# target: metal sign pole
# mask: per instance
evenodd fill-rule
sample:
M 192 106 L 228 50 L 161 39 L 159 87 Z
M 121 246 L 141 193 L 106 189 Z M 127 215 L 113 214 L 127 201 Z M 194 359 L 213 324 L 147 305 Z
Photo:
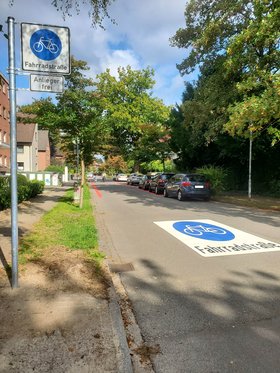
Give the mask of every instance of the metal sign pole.
M 11 218 L 12 240 L 11 239 L 12 247 L 12 288 L 18 288 L 18 207 L 17 184 L 17 138 L 16 134 L 17 130 L 16 125 L 16 90 L 15 67 L 15 21 L 13 17 L 8 17 L 8 31 L 9 71 L 9 85 L 10 107 L 10 139 L 11 167 Z
M 249 146 L 249 168 L 248 185 L 248 198 L 251 199 L 252 195 L 251 197 L 252 180 L 251 182 L 252 174 L 252 130 L 250 129 Z

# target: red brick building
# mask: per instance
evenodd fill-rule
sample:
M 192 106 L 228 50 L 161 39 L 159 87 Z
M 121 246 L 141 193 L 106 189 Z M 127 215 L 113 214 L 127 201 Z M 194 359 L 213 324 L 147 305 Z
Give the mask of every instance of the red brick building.
M 50 164 L 50 150 L 49 135 L 49 131 L 47 130 L 39 130 L 38 133 L 38 170 L 40 171 L 44 171 Z
M 10 172 L 10 110 L 9 89 L 9 83 L 2 73 L 0 73 L 0 173 L 3 174 Z

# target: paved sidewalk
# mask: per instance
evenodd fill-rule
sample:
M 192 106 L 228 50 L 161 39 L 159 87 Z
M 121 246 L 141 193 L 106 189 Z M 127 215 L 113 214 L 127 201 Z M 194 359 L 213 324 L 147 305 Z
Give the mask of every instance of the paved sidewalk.
M 121 373 L 131 373 L 133 370 L 123 324 L 115 290 L 111 285 L 108 290 L 109 299 L 99 298 L 84 291 L 82 285 L 72 289 L 73 278 L 77 275 L 79 267 L 78 260 L 75 269 L 67 268 L 70 290 L 65 291 L 65 283 L 56 283 L 48 273 L 48 268 L 31 267 L 34 271 L 34 282 L 32 272 L 19 276 L 19 289 L 12 289 L 4 268 L 7 263 L 11 264 L 11 243 L 10 210 L 0 211 L 0 373 L 14 372 L 25 373 L 34 371 L 38 373 L 49 372 L 60 373 L 64 372 Z M 19 206 L 18 213 L 19 236 L 25 235 L 44 213 L 52 209 L 58 201 L 65 193 L 67 187 L 46 189 L 42 195 L 35 198 L 30 202 L 24 202 Z

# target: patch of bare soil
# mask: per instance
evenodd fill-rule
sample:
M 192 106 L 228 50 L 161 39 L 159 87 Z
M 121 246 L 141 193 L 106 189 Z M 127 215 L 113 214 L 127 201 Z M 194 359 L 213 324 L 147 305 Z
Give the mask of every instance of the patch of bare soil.
M 213 197 L 213 200 L 220 202 L 228 203 L 237 205 L 238 206 L 242 206 L 254 208 L 261 209 L 269 211 L 275 211 L 279 212 L 280 210 L 280 199 L 261 196 L 253 196 L 249 199 L 247 195 L 243 195 L 236 193 L 235 194 L 229 195 L 223 194 L 225 195 L 218 195 Z
M 115 347 L 113 340 L 110 315 L 108 307 L 108 288 L 110 281 L 105 269 L 98 272 L 93 263 L 87 260 L 82 251 L 68 251 L 62 247 L 52 249 L 35 261 L 30 262 L 20 269 L 19 288 L 12 290 L 8 281 L 6 273 L 0 268 L 0 373 L 17 372 L 103 372 L 115 372 Z

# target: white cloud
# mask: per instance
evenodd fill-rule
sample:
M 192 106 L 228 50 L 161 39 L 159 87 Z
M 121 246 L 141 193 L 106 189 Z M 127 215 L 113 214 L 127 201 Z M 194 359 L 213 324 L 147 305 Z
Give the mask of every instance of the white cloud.
M 102 71 L 103 71 L 108 68 L 109 68 L 112 75 L 117 76 L 117 70 L 119 66 L 121 66 L 125 67 L 129 65 L 135 70 L 140 69 L 139 61 L 138 60 L 133 51 L 125 50 L 114 50 L 109 54 L 105 57 L 104 61 L 102 61 L 101 65 Z

